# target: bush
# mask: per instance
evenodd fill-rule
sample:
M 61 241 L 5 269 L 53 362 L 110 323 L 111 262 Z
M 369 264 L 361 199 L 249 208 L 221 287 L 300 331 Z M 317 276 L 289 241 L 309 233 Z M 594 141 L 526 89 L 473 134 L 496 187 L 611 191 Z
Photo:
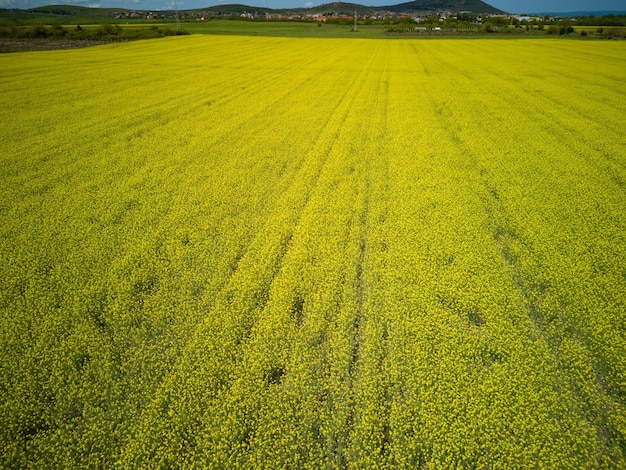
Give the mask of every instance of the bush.
M 49 36 L 48 30 L 44 24 L 40 22 L 36 22 L 31 24 L 25 34 L 27 37 L 36 38 L 44 38 Z
M 62 26 L 58 24 L 53 24 L 49 31 L 49 32 L 51 36 L 56 37 L 65 37 L 68 33 L 68 31 Z
M 559 27 L 556 25 L 550 25 L 548 28 L 548 34 L 559 34 Z
M 111 36 L 115 36 L 119 35 L 122 31 L 122 28 L 118 25 L 114 26 L 108 23 L 103 23 L 105 24 L 100 25 L 96 34 L 96 35 L 101 37 L 105 36 L 109 37 Z
M 16 25 L 14 24 L 9 24 L 11 25 L 6 25 L 2 27 L 0 27 L 0 37 L 17 37 L 18 35 L 18 30 Z

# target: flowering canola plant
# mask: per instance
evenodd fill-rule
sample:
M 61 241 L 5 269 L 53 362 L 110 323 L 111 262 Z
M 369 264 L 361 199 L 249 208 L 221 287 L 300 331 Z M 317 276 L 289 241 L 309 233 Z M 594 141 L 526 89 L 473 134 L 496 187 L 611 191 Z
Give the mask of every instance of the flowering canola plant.
M 538 40 L 383 40 L 191 36 L 64 51 L 8 54 L 0 57 L 0 333 L 0 466 L 18 468 L 527 468 L 625 468 L 626 464 L 626 148 L 625 45 L 619 42 Z

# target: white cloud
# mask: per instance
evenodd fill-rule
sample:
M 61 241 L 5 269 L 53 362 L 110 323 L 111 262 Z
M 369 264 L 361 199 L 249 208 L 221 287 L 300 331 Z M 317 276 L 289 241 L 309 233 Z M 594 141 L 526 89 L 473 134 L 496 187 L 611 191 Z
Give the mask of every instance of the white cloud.
M 168 1 L 163 4 L 162 10 L 171 10 L 182 9 L 185 2 L 181 0 L 170 0 L 172 1 Z
M 309 1 L 304 4 L 304 6 L 307 8 L 311 8 L 315 5 L 311 2 Z

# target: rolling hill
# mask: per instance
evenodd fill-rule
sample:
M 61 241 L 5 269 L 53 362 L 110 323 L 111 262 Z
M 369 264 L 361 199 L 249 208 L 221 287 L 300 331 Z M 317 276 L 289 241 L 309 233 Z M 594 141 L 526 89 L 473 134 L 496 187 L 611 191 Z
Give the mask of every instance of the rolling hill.
M 496 14 L 504 12 L 480 0 L 417 0 L 396 5 L 376 6 L 366 6 L 361 4 L 344 2 L 335 2 L 323 4 L 309 9 L 300 8 L 276 9 L 238 4 L 230 4 L 218 5 L 192 10 L 179 9 L 180 13 L 192 14 L 196 12 L 218 12 L 223 15 L 239 15 L 244 12 L 252 12 L 286 14 L 304 12 L 324 14 L 329 13 L 350 14 L 356 10 L 361 14 L 367 15 L 380 10 L 390 11 L 398 13 L 434 13 L 446 11 Z M 71 18 L 84 17 L 97 18 L 110 17 L 119 12 L 127 12 L 131 10 L 120 8 L 93 8 L 70 5 L 60 5 L 56 4 L 24 10 L 15 9 L 9 10 L 0 10 L 0 15 L 5 16 L 9 14 L 33 18 L 39 16 L 62 18 Z M 138 13 L 145 10 L 132 10 Z
M 425 0 L 417 0 L 415 1 L 381 7 L 381 9 L 395 12 L 420 13 L 429 13 L 445 11 L 478 13 L 501 14 L 506 13 L 480 0 L 461 0 L 457 1 Z

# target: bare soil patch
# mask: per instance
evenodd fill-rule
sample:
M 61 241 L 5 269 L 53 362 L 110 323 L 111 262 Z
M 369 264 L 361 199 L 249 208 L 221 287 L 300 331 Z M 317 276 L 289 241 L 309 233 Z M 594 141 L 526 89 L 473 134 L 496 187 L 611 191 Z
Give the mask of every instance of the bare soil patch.
M 74 40 L 50 38 L 0 38 L 0 53 L 47 50 L 70 49 L 87 47 L 109 43 L 111 41 L 99 40 Z

